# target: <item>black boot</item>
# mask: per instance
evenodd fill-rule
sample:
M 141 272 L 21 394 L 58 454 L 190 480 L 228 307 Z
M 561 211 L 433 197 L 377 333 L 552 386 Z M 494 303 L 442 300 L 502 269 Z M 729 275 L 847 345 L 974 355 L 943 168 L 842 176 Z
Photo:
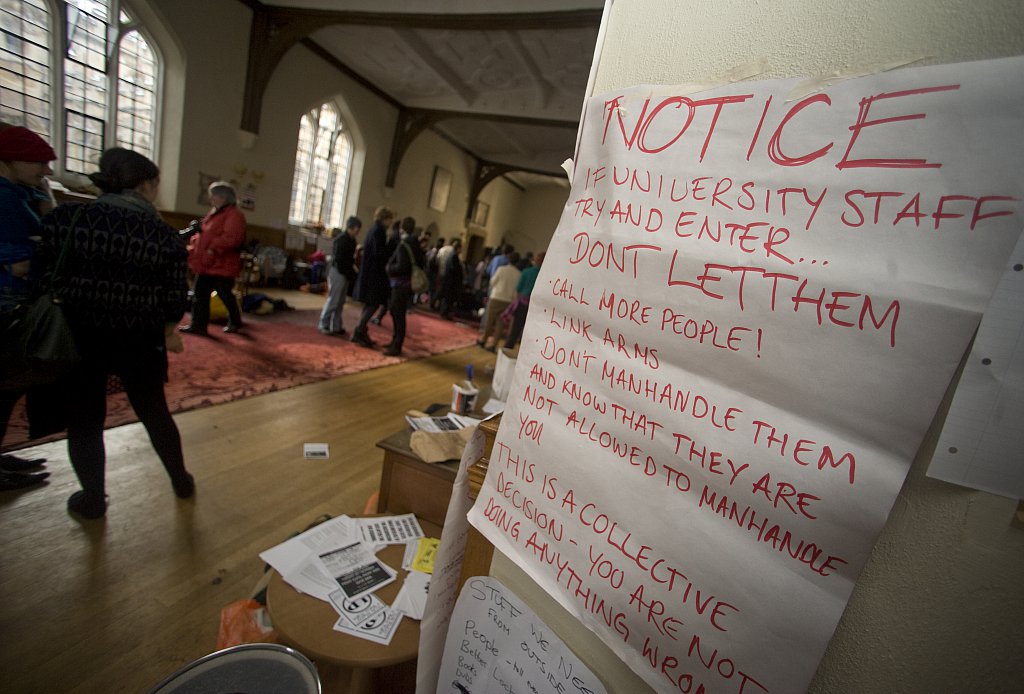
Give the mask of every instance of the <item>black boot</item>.
M 356 331 L 352 336 L 351 341 L 364 347 L 371 348 L 375 347 L 375 343 L 370 338 L 367 331 L 363 330 L 364 331 Z
M 8 491 L 26 488 L 39 484 L 45 481 L 49 475 L 49 472 L 10 472 L 4 470 L 0 472 L 0 491 Z
M 83 490 L 70 495 L 67 505 L 69 512 L 73 513 L 90 520 L 98 519 L 104 516 L 106 511 L 107 505 L 105 496 L 92 496 Z
M 39 458 L 25 459 L 10 455 L 2 455 L 0 458 L 0 470 L 8 472 L 22 472 L 40 467 L 46 462 L 46 458 Z

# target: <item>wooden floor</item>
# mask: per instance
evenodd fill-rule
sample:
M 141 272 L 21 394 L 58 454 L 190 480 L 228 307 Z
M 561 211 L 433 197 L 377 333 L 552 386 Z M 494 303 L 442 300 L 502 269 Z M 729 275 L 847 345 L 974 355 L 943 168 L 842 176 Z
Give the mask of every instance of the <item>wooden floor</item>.
M 488 380 L 495 356 L 476 347 L 177 415 L 189 467 L 198 482 L 194 500 L 177 500 L 140 424 L 131 424 L 106 432 L 109 507 L 105 520 L 78 522 L 65 511 L 66 498 L 78 488 L 62 441 L 24 450 L 23 454 L 49 457 L 50 483 L 27 491 L 0 493 L 0 541 L 4 550 L 0 569 L 0 692 L 7 694 L 95 694 L 113 692 L 143 692 L 182 665 L 214 650 L 221 607 L 248 595 L 264 568 L 257 555 L 323 515 L 358 514 L 379 483 L 382 454 L 374 442 L 404 426 L 404 411 L 450 400 L 451 384 L 464 376 L 466 363 L 473 363 L 479 380 Z M 327 442 L 332 456 L 326 461 L 304 461 L 301 448 L 304 442 Z

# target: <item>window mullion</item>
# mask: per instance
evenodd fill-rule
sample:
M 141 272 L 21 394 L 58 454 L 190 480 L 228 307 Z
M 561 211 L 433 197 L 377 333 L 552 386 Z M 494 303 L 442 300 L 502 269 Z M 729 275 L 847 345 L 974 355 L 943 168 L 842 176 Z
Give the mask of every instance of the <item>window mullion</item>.
M 302 213 L 303 223 L 308 224 L 314 221 L 308 218 L 310 208 L 311 196 L 314 195 L 316 171 L 316 152 L 319 141 L 320 130 L 319 127 L 319 112 L 318 110 L 312 118 L 312 134 L 306 176 L 306 193 L 303 202 Z
M 341 129 L 336 129 L 331 135 L 331 142 L 327 156 L 328 170 L 325 186 L 324 199 L 321 208 L 321 216 L 326 226 L 330 220 L 335 196 L 334 191 L 337 173 L 334 160 L 338 140 L 341 133 Z
M 50 64 L 52 89 L 50 102 L 51 124 L 51 141 L 56 149 L 61 152 L 67 152 L 67 133 L 63 103 L 63 95 L 65 91 L 65 59 L 70 40 L 68 29 L 68 7 L 66 1 L 52 2 L 48 0 L 48 6 L 55 9 L 50 29 L 52 33 L 50 39 L 51 47 L 65 46 L 64 51 L 54 51 L 51 66 Z M 71 176 L 67 169 L 63 157 L 53 163 L 57 176 Z
M 106 106 L 106 122 L 112 126 L 105 129 L 104 148 L 110 148 L 117 144 L 118 123 L 117 125 L 118 103 L 120 97 L 119 70 L 121 50 L 121 41 L 124 35 L 120 25 L 120 13 L 116 0 L 110 0 L 108 7 L 110 17 L 106 32 L 107 42 L 105 79 L 109 96 Z

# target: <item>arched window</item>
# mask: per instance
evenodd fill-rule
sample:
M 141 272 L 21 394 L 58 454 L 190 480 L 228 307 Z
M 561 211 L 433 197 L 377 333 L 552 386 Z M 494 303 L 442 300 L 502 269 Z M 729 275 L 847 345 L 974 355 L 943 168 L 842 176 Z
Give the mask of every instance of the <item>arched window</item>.
M 295 171 L 289 217 L 290 224 L 325 228 L 342 227 L 344 223 L 346 194 L 353 153 L 353 143 L 336 105 L 328 102 L 302 116 L 297 147 Z
M 155 52 L 130 14 L 121 7 L 121 0 L 22 0 L 0 4 L 0 26 L 4 40 L 0 69 L 0 120 L 23 125 L 47 138 L 64 157 L 54 165 L 58 174 L 81 174 L 94 170 L 103 149 L 116 145 L 130 148 L 156 160 L 157 116 L 159 105 L 159 64 Z M 63 60 L 52 62 L 50 55 L 63 55 Z

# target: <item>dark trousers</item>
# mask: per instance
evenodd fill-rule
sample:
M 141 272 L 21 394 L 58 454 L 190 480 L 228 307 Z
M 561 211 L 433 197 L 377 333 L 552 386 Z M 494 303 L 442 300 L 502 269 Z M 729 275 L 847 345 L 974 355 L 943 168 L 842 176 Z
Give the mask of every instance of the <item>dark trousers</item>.
M 442 291 L 440 298 L 439 314 L 444 318 L 449 318 L 452 312 L 458 310 L 459 306 L 459 291 L 448 288 Z
M 383 319 L 390 309 L 390 297 L 393 290 L 389 287 L 388 294 L 388 298 L 380 307 L 380 311 L 378 317 L 378 322 Z
M 394 328 L 391 346 L 397 350 L 401 350 L 406 334 L 406 315 L 412 295 L 412 291 L 409 285 L 392 287 L 390 297 L 389 310 L 391 314 Z
M 521 303 L 516 306 L 514 317 L 507 337 L 504 344 L 504 347 L 511 349 L 519 342 L 524 328 L 529 308 L 529 303 Z
M 228 324 L 232 326 L 240 326 L 242 322 L 239 307 L 233 292 L 235 278 L 211 275 L 198 275 L 195 282 L 194 293 L 194 303 L 191 323 L 192 327 L 198 330 L 205 330 L 209 322 L 211 294 L 215 291 L 223 302 L 228 312 L 229 317 Z
M 83 361 L 69 377 L 67 385 L 67 397 L 75 406 L 68 408 L 68 449 L 71 463 L 82 487 L 88 496 L 101 499 L 105 493 L 105 451 L 103 429 L 106 414 L 107 382 L 108 372 L 120 377 L 130 404 L 144 426 L 152 444 L 172 481 L 181 481 L 186 474 L 179 431 L 169 411 L 164 391 L 164 375 L 166 371 L 166 356 L 153 340 L 126 340 L 103 355 L 85 354 Z

